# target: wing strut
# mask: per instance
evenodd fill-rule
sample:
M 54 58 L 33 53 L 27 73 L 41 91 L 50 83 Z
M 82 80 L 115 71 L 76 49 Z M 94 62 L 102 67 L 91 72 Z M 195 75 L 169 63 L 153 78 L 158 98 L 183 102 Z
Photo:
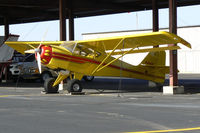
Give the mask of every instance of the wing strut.
M 131 49 L 125 52 L 120 56 L 119 57 L 114 59 L 108 63 L 109 64 L 104 65 L 95 72 L 97 72 L 101 70 L 114 62 L 125 55 L 132 51 L 134 48 L 131 48 Z
M 117 48 L 124 40 L 124 38 L 122 38 L 119 42 L 114 48 L 107 56 L 96 68 L 92 73 L 93 74 L 97 71 L 102 64 L 108 59 Z
M 113 51 L 109 53 L 109 54 L 103 61 L 95 70 L 92 74 L 96 72 L 98 72 L 111 64 L 120 58 L 127 54 L 134 53 L 150 52 L 155 51 L 160 51 L 171 50 L 180 49 L 180 47 L 178 46 L 172 46 L 174 47 L 170 46 L 172 47 L 166 47 L 152 48 L 148 49 L 134 50 L 136 48 L 130 48 L 132 49 L 122 52 L 116 52 L 115 54 L 114 50 L 116 49 L 111 50 Z M 101 67 L 100 66 L 105 62 L 106 58 L 112 55 L 116 55 L 114 54 L 118 55 L 121 54 L 120 56 L 114 59 L 108 63 L 104 65 Z

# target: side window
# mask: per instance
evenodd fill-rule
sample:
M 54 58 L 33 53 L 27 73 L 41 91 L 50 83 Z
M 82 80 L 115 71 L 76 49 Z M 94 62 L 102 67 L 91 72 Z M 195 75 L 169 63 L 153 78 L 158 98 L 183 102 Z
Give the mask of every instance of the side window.
M 74 54 L 75 54 L 83 56 L 90 58 L 94 58 L 100 56 L 100 53 L 91 48 L 88 47 L 84 45 L 77 44 L 76 49 L 75 47 Z
M 79 44 L 73 41 L 71 42 L 65 42 L 62 44 L 60 45 L 63 47 L 73 54 L 78 55 L 84 56 L 90 58 L 96 58 L 100 56 L 101 54 L 101 53 L 95 50 L 94 49 L 83 44 Z

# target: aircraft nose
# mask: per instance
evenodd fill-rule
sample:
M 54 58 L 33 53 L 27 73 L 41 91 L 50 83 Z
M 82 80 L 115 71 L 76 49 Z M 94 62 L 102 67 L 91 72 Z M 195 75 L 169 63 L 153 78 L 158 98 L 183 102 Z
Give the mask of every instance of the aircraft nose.
M 52 47 L 50 46 L 42 46 L 40 47 L 41 51 L 41 56 L 40 54 L 41 58 L 41 63 L 44 64 L 48 64 L 50 61 L 52 57 Z

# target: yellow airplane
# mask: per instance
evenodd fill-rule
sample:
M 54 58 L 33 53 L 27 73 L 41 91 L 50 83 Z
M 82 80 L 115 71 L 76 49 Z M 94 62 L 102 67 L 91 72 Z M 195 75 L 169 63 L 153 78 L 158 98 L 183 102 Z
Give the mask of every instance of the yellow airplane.
M 54 70 L 59 73 L 57 79 L 50 78 L 46 80 L 44 84 L 44 88 L 47 93 L 54 93 L 58 92 L 58 84 L 69 76 L 71 80 L 67 81 L 66 89 L 70 92 L 81 92 L 83 88 L 82 87 L 80 81 L 85 75 L 92 76 L 124 77 L 141 79 L 148 80 L 159 83 L 163 83 L 165 79 L 165 74 L 169 73 L 169 67 L 165 66 L 165 50 L 175 50 L 181 48 L 177 45 L 181 43 L 187 47 L 191 48 L 191 46 L 188 42 L 176 35 L 168 32 L 160 31 L 162 32 L 157 32 L 138 34 L 122 36 L 105 38 L 89 40 L 73 41 L 62 41 L 26 42 L 27 41 L 19 42 L 6 42 L 4 43 L 13 48 L 22 54 L 27 53 L 35 53 L 38 64 L 39 70 L 41 73 L 41 63 L 49 68 Z M 119 59 L 127 54 L 140 53 L 144 52 L 149 52 L 148 54 L 138 66 L 134 66 L 123 61 Z M 168 46 L 168 44 L 177 44 L 173 46 Z M 114 59 L 113 55 L 118 55 L 118 57 Z

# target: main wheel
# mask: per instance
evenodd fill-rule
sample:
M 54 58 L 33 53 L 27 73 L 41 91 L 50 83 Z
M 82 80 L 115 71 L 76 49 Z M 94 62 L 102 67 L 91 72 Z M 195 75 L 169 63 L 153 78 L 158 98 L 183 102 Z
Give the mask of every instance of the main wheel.
M 53 85 L 55 81 L 55 79 L 53 78 L 49 78 L 45 80 L 44 84 L 44 88 L 46 93 L 57 93 L 58 91 L 58 85 L 57 85 L 53 87 Z
M 92 81 L 94 78 L 94 76 L 85 76 L 82 78 L 86 81 Z
M 81 84 L 79 80 L 75 79 L 70 80 L 68 81 L 66 87 L 68 88 L 65 88 L 69 91 L 67 92 L 82 92 L 82 88 L 83 89 Z

